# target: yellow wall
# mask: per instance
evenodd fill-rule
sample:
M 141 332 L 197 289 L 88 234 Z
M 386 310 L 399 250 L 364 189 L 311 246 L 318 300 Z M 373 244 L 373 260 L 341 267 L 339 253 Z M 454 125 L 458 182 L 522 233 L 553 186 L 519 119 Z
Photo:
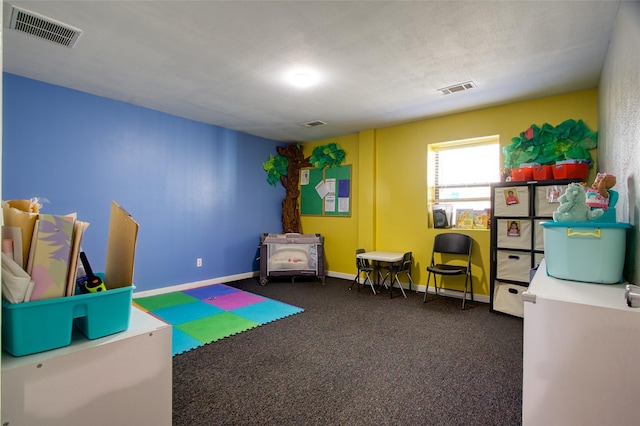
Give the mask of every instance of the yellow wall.
M 346 152 L 346 164 L 352 164 L 352 186 L 351 217 L 302 217 L 303 233 L 322 233 L 325 237 L 325 253 L 328 271 L 352 276 L 356 273 L 354 249 L 361 247 L 367 250 L 412 251 L 414 258 L 412 277 L 417 284 L 426 285 L 427 274 L 425 269 L 430 259 L 434 235 L 442 230 L 429 229 L 427 218 L 427 146 L 433 143 L 495 135 L 499 135 L 502 146 L 508 145 L 513 138 L 533 124 L 541 125 L 545 123 L 557 125 L 567 119 L 582 119 L 592 130 L 597 130 L 597 89 L 591 89 L 567 94 L 463 113 L 380 129 L 372 129 L 355 134 L 303 144 L 305 155 L 309 155 L 314 147 L 332 142 L 338 143 Z M 473 260 L 474 268 L 474 293 L 481 295 L 489 295 L 490 255 L 490 232 L 483 230 L 467 230 L 475 241 Z

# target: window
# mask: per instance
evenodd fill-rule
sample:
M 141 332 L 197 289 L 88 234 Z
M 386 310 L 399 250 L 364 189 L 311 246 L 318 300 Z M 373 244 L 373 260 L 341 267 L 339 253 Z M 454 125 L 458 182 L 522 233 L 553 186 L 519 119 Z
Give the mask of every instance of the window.
M 500 148 L 498 136 L 491 136 L 466 140 L 440 143 L 430 145 L 428 150 L 429 174 L 429 194 L 428 201 L 430 205 L 441 204 L 451 205 L 453 209 L 451 219 L 454 224 L 458 213 L 461 209 L 482 210 L 490 208 L 490 183 L 500 181 Z

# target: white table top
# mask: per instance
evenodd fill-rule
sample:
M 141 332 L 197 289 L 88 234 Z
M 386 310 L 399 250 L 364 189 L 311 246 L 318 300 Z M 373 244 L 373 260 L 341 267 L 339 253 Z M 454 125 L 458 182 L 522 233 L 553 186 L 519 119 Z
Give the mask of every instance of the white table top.
M 625 294 L 626 287 L 626 283 L 614 284 L 602 284 L 581 282 L 559 279 L 548 275 L 546 269 L 546 261 L 543 259 L 531 283 L 528 288 L 523 294 L 523 298 L 528 301 L 534 301 L 537 297 L 554 300 L 571 302 L 580 304 L 625 310 L 640 313 L 640 308 L 631 308 L 627 306 Z
M 378 251 L 371 251 L 369 252 L 361 253 L 356 256 L 358 258 L 371 260 L 385 262 L 392 262 L 390 263 L 402 261 L 405 253 L 403 252 Z

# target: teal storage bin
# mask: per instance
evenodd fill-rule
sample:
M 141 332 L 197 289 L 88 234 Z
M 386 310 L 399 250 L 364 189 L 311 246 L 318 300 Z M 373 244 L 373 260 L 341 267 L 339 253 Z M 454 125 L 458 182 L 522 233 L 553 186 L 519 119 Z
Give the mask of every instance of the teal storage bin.
M 573 222 L 549 222 L 540 222 L 543 227 L 544 245 L 544 255 L 548 275 L 562 279 L 603 284 L 613 284 L 622 282 L 622 278 L 626 249 L 626 234 L 631 225 L 627 223 Z
M 98 293 L 91 293 L 67 297 L 12 304 L 3 299 L 2 304 L 2 341 L 3 349 L 14 356 L 22 356 L 54 349 L 70 345 L 74 326 L 88 339 L 95 339 L 127 330 L 129 325 L 133 287 L 129 286 Z

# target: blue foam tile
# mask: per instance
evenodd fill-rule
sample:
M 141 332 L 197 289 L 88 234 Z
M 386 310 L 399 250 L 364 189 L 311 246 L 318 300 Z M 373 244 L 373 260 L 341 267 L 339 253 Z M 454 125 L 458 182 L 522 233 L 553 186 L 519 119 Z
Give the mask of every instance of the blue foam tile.
M 189 351 L 198 347 L 203 346 L 201 342 L 178 329 L 173 327 L 172 332 L 172 352 L 173 356 Z
M 159 309 L 151 311 L 154 315 L 171 324 L 175 325 L 218 314 L 225 311 L 222 309 L 199 300 L 193 302 Z
M 222 284 L 214 284 L 212 285 L 206 286 L 183 291 L 186 294 L 201 300 L 224 295 L 242 291 L 233 287 Z
M 235 314 L 256 322 L 262 325 L 279 319 L 299 313 L 304 311 L 304 309 L 273 300 L 267 300 L 265 301 L 246 306 L 230 311 Z

